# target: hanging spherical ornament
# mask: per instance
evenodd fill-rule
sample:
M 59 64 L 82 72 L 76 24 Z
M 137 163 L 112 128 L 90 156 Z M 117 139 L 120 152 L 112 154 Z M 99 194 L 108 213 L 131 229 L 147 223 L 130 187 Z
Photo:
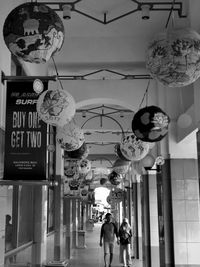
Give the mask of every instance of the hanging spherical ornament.
M 121 151 L 120 143 L 119 143 L 115 145 L 115 152 L 118 157 L 123 161 L 131 161 L 129 160 L 123 156 L 122 152 Z
M 66 124 L 62 127 L 57 127 L 57 131 L 56 140 L 61 146 L 64 150 L 69 151 L 77 150 L 77 149 L 81 147 L 81 146 L 85 140 L 84 137 L 84 133 L 82 129 L 73 122 L 73 120 L 72 120 L 67 124 Z
M 134 135 L 136 134 L 129 134 L 122 139 L 122 141 L 120 145 L 120 149 L 124 157 L 131 161 L 138 161 L 145 157 L 149 151 L 149 147 L 148 143 L 144 142 L 143 142 Z
M 100 180 L 100 184 L 103 185 L 108 181 L 107 178 L 101 178 Z
M 155 163 L 158 165 L 164 165 L 165 161 L 164 157 L 162 156 L 157 156 L 155 160 Z
M 179 127 L 184 129 L 189 127 L 192 123 L 192 119 L 190 115 L 185 113 L 181 114 L 178 118 L 177 123 Z
M 49 7 L 40 3 L 32 2 L 30 3 L 25 3 L 17 7 L 10 12 L 5 21 L 3 28 L 3 34 L 5 42 L 8 48 L 12 54 L 21 59 L 28 62 L 35 63 L 46 63 L 56 52 L 60 50 L 63 44 L 64 40 L 64 27 L 62 21 L 55 11 Z
M 124 191 L 120 188 L 115 188 L 114 190 L 110 192 L 110 196 L 112 200 L 112 201 L 119 202 L 123 200 L 124 195 Z
M 75 102 L 73 97 L 67 91 L 63 90 L 56 90 L 51 89 L 44 91 L 39 97 L 37 103 L 37 111 L 40 117 L 44 122 L 54 126 L 63 126 L 71 121 L 75 114 L 76 109 L 75 108 Z
M 55 145 L 53 144 L 49 144 L 47 147 L 48 152 L 55 152 Z
M 91 170 L 91 162 L 87 159 L 82 159 L 79 163 L 79 173 L 86 174 Z
M 141 163 L 144 168 L 151 169 L 155 163 L 155 159 L 153 155 L 149 154 L 145 156 L 141 161 Z
M 87 158 L 88 154 L 89 154 L 89 150 L 86 143 L 84 142 L 80 148 L 76 150 L 72 151 L 65 151 L 65 154 L 70 158 L 78 159 L 82 159 Z
M 70 190 L 78 190 L 80 185 L 80 181 L 77 179 L 73 179 L 69 181 L 69 184 Z
M 113 166 L 113 170 L 119 174 L 123 175 L 127 173 L 129 169 L 131 163 L 130 161 L 126 161 L 119 158 L 114 162 Z
M 114 171 L 112 171 L 108 176 L 108 178 L 109 182 L 113 185 L 119 185 L 122 181 L 122 176 L 116 172 Z
M 76 161 L 72 160 L 66 160 L 65 158 L 64 163 L 64 175 L 68 177 L 66 178 L 75 178 L 77 176 L 78 170 L 78 165 Z
M 132 122 L 132 130 L 135 135 L 140 139 L 145 142 L 154 142 L 159 141 L 165 137 L 168 132 L 168 127 L 170 120 L 170 119 L 167 114 L 158 107 L 156 106 L 149 106 L 139 110 L 134 116 Z
M 195 31 L 191 29 L 187 28 L 177 29 L 167 30 L 156 35 L 156 37 L 149 43 L 147 51 L 146 62 L 146 66 L 149 71 L 151 75 L 163 84 L 170 87 L 180 87 L 188 85 L 196 81 L 200 76 L 200 35 Z
M 33 83 L 33 90 L 38 94 L 40 94 L 44 89 L 44 87 L 43 82 L 39 79 L 35 79 Z

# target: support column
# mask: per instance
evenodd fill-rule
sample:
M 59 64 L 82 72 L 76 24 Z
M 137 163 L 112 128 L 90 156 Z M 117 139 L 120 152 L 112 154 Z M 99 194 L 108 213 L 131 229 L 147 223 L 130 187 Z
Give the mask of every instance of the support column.
M 137 199 L 138 197 L 137 186 L 137 182 L 133 182 L 135 183 L 132 183 L 132 191 L 133 207 L 133 224 L 134 238 L 133 243 L 134 251 L 134 255 L 136 259 L 139 259 L 139 241 L 138 224 L 138 203 Z
M 72 232 L 72 200 L 69 198 L 65 197 L 64 200 L 64 223 L 66 226 L 66 238 L 65 243 L 66 247 L 65 250 L 65 255 L 66 259 L 70 259 L 71 258 L 72 238 L 71 232 Z
M 142 204 L 142 209 L 143 235 L 143 266 L 146 267 L 151 267 L 151 249 L 150 230 L 150 219 L 149 200 L 149 185 L 148 174 L 144 175 L 143 176 L 143 180 L 141 183 L 141 194 L 142 200 L 141 198 Z
M 38 267 L 42 266 L 42 264 L 46 263 L 46 259 L 47 241 L 46 236 L 47 238 L 47 190 L 48 192 L 47 186 L 35 186 L 34 189 L 34 224 L 33 222 L 34 230 L 33 242 L 32 251 L 32 263 L 34 267 Z
M 57 261 L 59 261 L 64 258 L 64 243 L 63 224 L 63 192 L 62 187 L 63 189 L 63 184 L 61 184 L 61 176 L 57 175 L 56 177 L 56 181 L 58 181 L 58 186 L 55 187 L 55 226 L 54 245 L 54 259 Z
M 78 216 L 77 209 L 78 211 L 77 206 L 78 208 L 77 201 L 79 200 L 75 199 L 72 199 L 72 248 L 76 248 L 78 243 Z
M 163 193 L 163 202 L 164 222 L 164 232 L 165 252 L 165 265 L 166 267 L 170 267 L 174 266 L 175 263 L 174 258 L 174 246 L 173 227 L 173 223 L 172 202 L 172 195 L 171 186 L 170 161 L 171 160 L 167 159 L 166 158 L 165 163 L 162 167 L 162 173 Z

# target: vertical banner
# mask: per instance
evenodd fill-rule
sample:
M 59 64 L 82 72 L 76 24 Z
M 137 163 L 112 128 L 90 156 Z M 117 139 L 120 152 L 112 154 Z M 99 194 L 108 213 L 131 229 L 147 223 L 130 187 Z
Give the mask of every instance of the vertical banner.
M 5 141 L 5 151 L 4 174 L 4 180 L 46 180 L 47 140 L 47 124 L 41 121 L 36 110 L 36 104 L 39 95 L 33 91 L 33 82 L 28 81 L 24 82 L 7 82 L 6 118 Z M 47 89 L 48 84 L 44 82 L 44 89 Z

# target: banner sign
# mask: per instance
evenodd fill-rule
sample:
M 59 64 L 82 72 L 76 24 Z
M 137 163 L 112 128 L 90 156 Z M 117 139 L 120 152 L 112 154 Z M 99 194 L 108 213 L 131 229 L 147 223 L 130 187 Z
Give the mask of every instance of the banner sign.
M 28 81 L 24 82 L 7 82 L 6 118 L 5 141 L 5 150 L 4 173 L 4 180 L 46 180 L 46 176 L 47 132 L 47 124 L 40 120 L 36 108 L 37 100 L 39 96 L 33 89 L 33 82 Z M 44 83 L 45 91 L 47 88 L 48 83 Z

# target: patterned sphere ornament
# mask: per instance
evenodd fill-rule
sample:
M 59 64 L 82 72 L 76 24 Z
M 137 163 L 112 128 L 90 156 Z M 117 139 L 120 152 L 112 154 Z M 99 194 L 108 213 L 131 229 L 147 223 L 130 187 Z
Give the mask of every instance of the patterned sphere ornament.
M 113 185 L 119 185 L 122 181 L 122 176 L 116 172 L 114 171 L 112 171 L 108 176 L 108 178 L 109 182 Z
M 74 116 L 76 111 L 74 98 L 68 92 L 64 90 L 59 90 L 50 89 L 45 91 L 39 96 L 37 103 L 37 111 L 40 117 L 44 122 L 54 126 L 59 126 L 61 127 L 70 122 Z
M 82 129 L 73 122 L 73 120 L 72 120 L 67 124 L 66 124 L 62 127 L 57 127 L 57 130 L 56 141 L 62 146 L 60 147 L 67 151 L 72 151 L 77 149 L 81 147 L 81 146 L 85 140 L 84 137 L 84 133 Z
M 86 174 L 91 170 L 91 162 L 87 159 L 82 159 L 79 163 L 79 173 Z
M 28 62 L 35 63 L 46 63 L 54 54 L 60 50 L 63 44 L 64 40 L 64 27 L 62 21 L 55 11 L 45 5 L 40 3 L 27 3 L 20 5 L 11 11 L 7 17 L 4 24 L 3 29 L 3 34 L 6 45 L 12 54 L 21 59 Z
M 120 149 L 124 157 L 131 161 L 138 161 L 145 157 L 148 154 L 149 150 L 149 144 L 142 141 L 134 134 L 129 134 L 123 138 L 121 143 L 120 145 Z
M 130 161 L 130 160 L 123 156 L 122 152 L 121 151 L 120 143 L 119 143 L 115 145 L 115 152 L 118 157 L 123 161 Z
M 72 160 L 66 160 L 65 158 L 64 163 L 64 175 L 68 177 L 66 178 L 75 178 L 73 177 L 77 176 L 78 169 L 78 165 L 76 161 Z
M 107 182 L 107 179 L 105 178 L 101 178 L 100 180 L 100 184 L 103 185 Z
M 70 180 L 69 183 L 70 190 L 78 190 L 80 185 L 80 181 L 77 179 L 72 179 L 74 180 Z
M 140 139 L 145 142 L 156 142 L 161 140 L 165 137 L 168 132 L 168 127 L 170 120 L 169 116 L 157 106 L 149 106 L 139 110 L 134 116 L 132 122 L 132 130 L 136 137 Z
M 152 77 L 156 79 L 163 84 L 170 87 L 180 87 L 188 85 L 196 81 L 200 76 L 200 35 L 195 31 L 189 28 L 185 28 L 183 29 L 177 29 L 167 30 L 156 35 L 154 39 L 150 42 L 147 49 L 146 62 L 146 68 L 149 70 Z
M 65 151 L 65 154 L 70 158 L 79 159 L 83 159 L 87 158 L 88 154 L 89 154 L 89 150 L 87 144 L 84 142 L 80 148 L 76 150 L 72 151 Z
M 119 174 L 123 175 L 127 173 L 129 169 L 131 163 L 130 161 L 126 161 L 119 158 L 114 162 L 113 166 L 113 170 Z

